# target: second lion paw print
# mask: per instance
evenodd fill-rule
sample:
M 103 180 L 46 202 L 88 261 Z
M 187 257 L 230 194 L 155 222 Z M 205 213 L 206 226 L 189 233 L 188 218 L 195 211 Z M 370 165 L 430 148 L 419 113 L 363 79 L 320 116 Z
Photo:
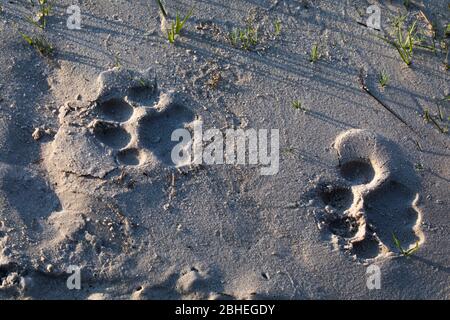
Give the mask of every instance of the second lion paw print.
M 418 184 L 413 170 L 396 146 L 391 142 L 367 130 L 352 129 L 343 133 L 337 137 L 333 146 L 338 155 L 339 161 L 338 169 L 340 178 L 332 183 L 319 183 L 314 192 L 319 197 L 319 205 L 314 211 L 320 229 L 330 236 L 333 243 L 337 243 L 339 248 L 360 261 L 366 261 L 398 253 L 398 249 L 393 240 L 394 233 L 406 247 L 412 247 L 424 241 L 424 236 L 420 229 L 421 213 L 417 205 L 419 198 L 416 188 Z

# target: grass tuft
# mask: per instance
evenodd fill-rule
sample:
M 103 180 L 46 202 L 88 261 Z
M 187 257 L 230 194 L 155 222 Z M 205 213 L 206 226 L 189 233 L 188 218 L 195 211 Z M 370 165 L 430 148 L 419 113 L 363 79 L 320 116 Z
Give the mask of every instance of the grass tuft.
M 182 29 L 183 29 L 186 22 L 192 15 L 193 11 L 192 7 L 185 17 L 181 20 L 179 13 L 177 12 L 175 20 L 176 21 L 171 23 L 171 27 L 167 30 L 167 38 L 170 44 L 176 43 L 175 42 L 176 36 L 179 36 Z
M 283 23 L 282 19 L 276 17 L 271 19 L 267 16 L 262 16 L 256 11 L 250 10 L 247 16 L 243 20 L 243 24 L 232 29 L 228 32 L 227 39 L 231 45 L 235 48 L 247 51 L 257 52 L 259 54 L 266 51 L 270 47 L 269 43 L 276 40 L 282 35 Z
M 294 109 L 303 111 L 305 113 L 309 110 L 307 109 L 306 108 L 302 106 L 302 102 L 299 100 L 294 100 L 291 104 Z
M 49 58 L 54 52 L 54 48 L 48 41 L 44 36 L 38 36 L 34 37 L 26 35 L 27 34 L 20 33 L 23 39 L 40 54 L 45 57 Z
M 378 80 L 381 87 L 383 88 L 389 83 L 390 79 L 389 74 L 388 74 L 384 71 L 382 71 L 379 75 Z
M 446 127 L 444 127 L 438 123 L 438 122 L 430 113 L 429 109 L 428 108 L 424 110 L 423 118 L 426 123 L 430 123 L 431 122 L 440 132 L 444 134 L 448 133 L 448 126 Z M 441 108 L 439 106 L 438 108 L 439 114 L 438 116 L 441 121 L 444 121 L 444 115 Z
M 320 56 L 318 44 L 317 43 L 313 45 L 310 52 L 310 62 L 314 63 L 315 62 L 319 60 Z
M 167 29 L 167 38 L 169 42 L 169 43 L 173 44 L 175 41 L 176 32 L 175 29 L 175 23 L 172 22 L 170 29 Z
M 114 62 L 113 64 L 115 68 L 121 69 L 122 67 L 121 61 L 120 54 L 119 52 L 115 52 L 114 55 Z
M 419 241 L 417 241 L 414 247 L 406 250 L 402 247 L 400 240 L 396 237 L 395 233 L 392 233 L 393 240 L 395 245 L 403 256 L 408 257 L 410 256 L 419 249 Z
M 49 0 L 37 0 L 37 4 L 39 8 L 37 14 L 33 17 L 29 17 L 28 20 L 31 23 L 42 29 L 45 29 L 47 25 L 47 20 L 51 12 L 52 8 L 52 7 Z M 34 7 L 34 1 L 31 1 L 31 3 Z
M 400 16 L 395 19 L 393 24 L 394 28 L 393 36 L 389 38 L 383 37 L 378 37 L 387 43 L 393 46 L 398 52 L 401 58 L 407 66 L 410 66 L 412 62 L 414 46 L 420 41 L 416 38 L 417 28 L 417 20 L 408 28 L 404 29 L 404 24 L 405 16 Z
M 241 29 L 239 28 L 235 30 L 234 30 L 230 33 L 229 37 L 231 44 L 235 47 L 239 47 L 244 50 L 250 51 L 254 46 L 258 44 L 258 34 L 256 28 L 250 25 L 245 28 L 246 29 Z
M 180 34 L 180 33 L 184 26 L 186 22 L 191 16 L 193 12 L 193 8 L 190 9 L 190 10 L 183 20 L 180 20 L 180 17 L 178 13 L 176 15 L 175 30 L 177 35 Z
M 282 28 L 282 24 L 280 20 L 278 19 L 274 21 L 274 34 L 275 36 L 279 36 L 281 33 Z

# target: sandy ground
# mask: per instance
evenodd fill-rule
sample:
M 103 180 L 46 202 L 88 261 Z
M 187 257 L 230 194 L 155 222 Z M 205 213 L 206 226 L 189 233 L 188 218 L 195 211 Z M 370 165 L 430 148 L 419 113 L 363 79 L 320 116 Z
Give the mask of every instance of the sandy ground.
M 174 44 L 169 44 L 158 8 L 154 1 L 81 1 L 81 30 L 67 29 L 67 8 L 77 1 L 55 1 L 44 31 L 27 21 L 36 11 L 28 1 L 1 1 L 0 36 L 0 297 L 6 299 L 259 299 L 450 299 L 449 264 L 450 153 L 448 133 L 441 133 L 433 122 L 424 120 L 425 109 L 444 130 L 448 126 L 449 102 L 442 99 L 450 93 L 445 61 L 443 26 L 450 21 L 448 1 L 414 1 L 408 10 L 401 1 L 297 1 L 251 0 L 167 1 L 168 21 L 194 7 L 193 13 Z M 266 176 L 260 174 L 260 165 L 200 165 L 175 168 L 170 161 L 170 132 L 201 119 L 206 128 L 280 129 L 279 173 Z M 438 27 L 436 53 L 415 47 L 412 66 L 406 67 L 395 48 L 378 38 L 387 35 L 394 18 L 402 13 L 409 24 L 422 11 Z M 230 43 L 229 32 L 248 23 L 258 30 L 259 42 L 248 51 Z M 51 58 L 42 57 L 19 34 L 44 35 L 56 50 Z M 381 8 L 381 32 L 363 26 L 367 18 L 366 8 L 375 3 Z M 66 285 L 68 266 L 81 266 L 81 290 L 69 290 Z M 378 265 L 381 273 L 381 289 L 368 290 L 367 266 Z M 402 256 L 392 238 L 394 232 L 404 249 L 420 246 L 411 257 Z M 396 113 L 396 117 L 361 88 L 361 78 L 374 96 Z M 381 71 L 390 75 L 390 83 L 383 89 L 377 81 Z M 310 50 L 317 43 L 320 57 L 315 63 L 310 62 Z M 421 30 L 430 30 L 422 17 L 417 24 Z M 298 99 L 307 112 L 291 106 Z M 280 21 L 281 33 L 275 32 L 274 21 Z M 431 41 L 430 33 L 424 32 L 427 41 Z

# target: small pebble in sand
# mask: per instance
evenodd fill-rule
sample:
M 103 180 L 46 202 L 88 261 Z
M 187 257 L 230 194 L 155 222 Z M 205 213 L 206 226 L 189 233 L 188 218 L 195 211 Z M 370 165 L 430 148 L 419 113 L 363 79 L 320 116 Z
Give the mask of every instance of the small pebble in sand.
M 53 265 L 52 264 L 48 264 L 46 267 L 46 271 L 49 273 L 52 273 L 54 269 Z
M 44 130 L 41 128 L 35 128 L 32 134 L 33 139 L 36 141 L 37 141 L 42 138 L 43 134 L 44 134 Z
M 44 135 L 50 135 L 54 134 L 54 131 L 51 129 L 35 128 L 32 134 L 33 139 L 36 140 L 36 141 L 41 139 Z
M 325 211 L 330 214 L 334 213 L 335 211 L 333 207 L 329 205 L 325 206 Z

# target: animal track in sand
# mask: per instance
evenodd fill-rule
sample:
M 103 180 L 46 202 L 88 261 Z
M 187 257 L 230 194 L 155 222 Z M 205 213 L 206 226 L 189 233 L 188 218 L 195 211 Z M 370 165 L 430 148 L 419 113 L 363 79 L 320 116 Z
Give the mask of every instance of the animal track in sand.
M 107 174 L 120 166 L 139 166 L 145 164 L 174 166 L 171 160 L 171 151 L 176 142 L 171 142 L 171 134 L 175 129 L 187 127 L 195 119 L 195 115 L 173 91 L 164 92 L 158 89 L 155 77 L 152 71 L 137 72 L 131 70 L 114 68 L 100 74 L 97 81 L 98 92 L 93 102 L 70 102 L 60 109 L 60 128 L 50 148 L 51 161 L 59 172 L 68 172 L 83 176 L 102 178 Z
M 126 121 L 132 117 L 133 111 L 133 107 L 122 99 L 112 99 L 99 104 L 99 111 L 109 120 L 122 122 Z
M 356 184 L 366 184 L 370 182 L 374 177 L 375 173 L 372 166 L 369 163 L 361 161 L 349 161 L 349 162 L 342 164 L 340 168 L 340 173 L 345 179 L 350 181 Z
M 97 121 L 94 125 L 94 131 L 96 138 L 107 146 L 115 149 L 119 149 L 123 148 L 127 146 L 131 139 L 131 135 L 127 131 L 127 130 L 121 127 L 120 124 L 105 122 L 101 121 Z
M 137 300 L 146 299 L 171 299 L 194 300 L 204 299 L 213 300 L 227 300 L 236 299 L 233 296 L 223 293 L 216 292 L 222 290 L 213 290 L 216 289 L 221 289 L 220 281 L 216 277 L 211 275 L 207 272 L 193 267 L 179 272 L 170 271 L 162 277 L 165 279 L 156 285 L 140 287 L 137 291 L 133 293 L 131 298 Z
M 139 134 L 142 138 L 143 146 L 152 151 L 160 160 L 169 165 L 173 164 L 171 158 L 171 152 L 173 148 L 177 143 L 170 140 L 172 132 L 180 127 L 180 123 L 188 123 L 194 121 L 194 116 L 192 112 L 181 105 L 175 104 L 173 107 L 157 114 L 148 115 L 143 118 L 139 130 Z
M 95 136 L 105 145 L 117 150 L 116 159 L 121 165 L 139 165 L 145 158 L 146 151 L 168 166 L 173 165 L 171 158 L 171 151 L 176 142 L 171 142 L 171 134 L 175 130 L 194 120 L 194 114 L 180 102 L 176 100 L 173 93 L 158 93 L 156 81 L 149 76 L 149 71 L 145 74 L 137 75 L 133 72 L 128 70 L 119 71 L 113 70 L 100 75 L 100 82 L 105 89 L 100 89 L 100 96 L 97 100 L 97 111 L 100 119 L 94 120 L 93 125 Z M 116 86 L 123 82 L 122 86 L 123 90 L 117 90 Z
M 405 159 L 401 151 L 391 142 L 367 130 L 352 129 L 339 135 L 333 145 L 338 154 L 339 162 L 338 172 L 341 177 L 334 183 L 320 183 L 316 189 L 316 193 L 320 199 L 321 207 L 315 211 L 320 229 L 325 231 L 340 248 L 354 256 L 361 261 L 387 256 L 398 251 L 393 240 L 393 233 L 399 238 L 403 246 L 407 248 L 424 241 L 424 234 L 420 231 L 421 213 L 417 206 L 419 196 L 416 190 L 418 182 L 412 166 Z
M 58 110 L 60 126 L 52 142 L 43 145 L 43 161 L 60 205 L 55 212 L 46 214 L 43 223 L 56 240 L 49 244 L 61 247 L 72 238 L 80 242 L 84 254 L 79 256 L 81 260 L 94 255 L 110 255 L 119 259 L 119 252 L 126 254 L 132 249 L 134 238 L 127 210 L 122 207 L 114 196 L 132 190 L 134 180 L 140 178 L 143 184 L 147 184 L 148 175 L 153 174 L 156 178 L 150 183 L 158 183 L 164 179 L 161 172 L 175 165 L 170 162 L 171 130 L 177 128 L 184 128 L 196 117 L 176 92 L 159 90 L 154 74 L 150 69 L 143 72 L 115 68 L 99 74 L 96 84 L 98 91 L 91 101 L 78 101 L 68 102 Z M 130 182 L 122 183 L 129 177 Z M 85 232 L 90 233 L 86 239 Z

